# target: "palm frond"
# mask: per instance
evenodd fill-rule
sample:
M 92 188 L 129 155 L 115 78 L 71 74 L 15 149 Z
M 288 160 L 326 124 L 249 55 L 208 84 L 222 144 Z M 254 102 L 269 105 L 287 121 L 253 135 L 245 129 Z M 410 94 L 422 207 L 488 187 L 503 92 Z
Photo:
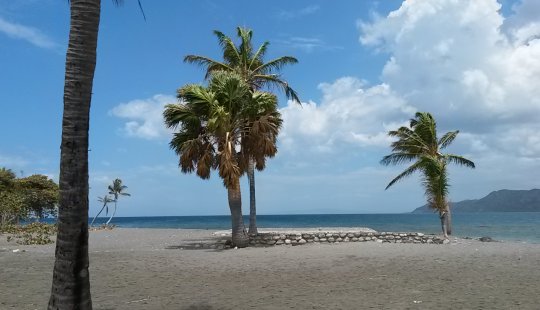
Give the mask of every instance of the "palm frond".
M 470 160 L 458 155 L 450 154 L 445 154 L 444 156 L 445 160 L 449 163 L 453 163 L 462 166 L 464 166 L 475 169 L 475 163 Z
M 419 161 L 417 162 L 416 162 L 401 173 L 397 176 L 386 186 L 385 190 L 392 186 L 393 185 L 397 182 L 408 176 L 421 169 L 421 162 Z
M 274 74 L 272 73 L 278 72 L 285 66 L 291 64 L 295 64 L 299 62 L 296 58 L 289 56 L 283 56 L 278 58 L 277 58 L 260 65 L 259 67 L 253 69 L 254 74 Z
M 393 165 L 397 165 L 403 163 L 412 161 L 418 159 L 419 155 L 418 153 L 393 153 L 391 154 L 383 157 L 383 158 L 380 162 L 381 164 L 386 166 Z
M 440 138 L 438 142 L 439 148 L 441 150 L 445 148 L 451 144 L 457 136 L 459 132 L 460 131 L 453 131 L 447 133 Z
M 231 38 L 227 36 L 223 33 L 215 29 L 214 33 L 218 39 L 219 44 L 221 47 L 223 52 L 223 56 L 226 62 L 233 67 L 237 65 L 241 62 L 241 58 L 240 53 Z
M 258 49 L 253 56 L 249 64 L 248 69 L 254 72 L 256 71 L 255 68 L 259 66 L 263 63 L 263 59 L 266 53 L 268 47 L 270 43 L 266 40 Z
M 184 62 L 201 66 L 207 68 L 205 75 L 205 79 L 208 79 L 213 71 L 221 70 L 230 71 L 234 70 L 230 66 L 222 62 L 217 61 L 207 57 L 196 55 L 188 55 L 184 57 Z
M 300 99 L 296 91 L 289 86 L 287 82 L 281 79 L 276 75 L 255 74 L 253 77 L 253 84 L 259 88 L 267 85 L 271 87 L 276 87 L 280 89 L 285 93 L 286 97 L 298 103 L 301 103 Z

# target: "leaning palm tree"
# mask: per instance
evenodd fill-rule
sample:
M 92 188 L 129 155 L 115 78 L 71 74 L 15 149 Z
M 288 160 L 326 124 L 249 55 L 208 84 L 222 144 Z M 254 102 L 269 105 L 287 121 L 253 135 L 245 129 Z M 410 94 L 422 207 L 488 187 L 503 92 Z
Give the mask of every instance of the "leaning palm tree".
M 97 41 L 100 17 L 101 0 L 70 0 L 70 23 L 69 40 L 66 55 L 65 76 L 60 165 L 58 228 L 51 294 L 48 305 L 48 309 L 92 309 L 89 274 L 88 241 L 88 138 L 90 105 L 96 60 Z M 123 0 L 112 0 L 116 4 L 120 4 Z
M 90 225 L 92 227 L 97 217 L 105 210 L 106 210 L 106 214 L 108 214 L 108 203 L 115 201 L 109 195 L 105 195 L 102 197 L 98 197 L 98 201 L 102 203 L 103 203 L 102 207 L 95 217 L 93 219 Z
M 237 27 L 237 34 L 240 40 L 239 44 L 236 46 L 232 39 L 221 32 L 216 30 L 214 32 L 222 49 L 223 57 L 223 61 L 218 61 L 204 56 L 194 55 L 187 55 L 184 59 L 185 62 L 197 64 L 206 68 L 206 78 L 210 78 L 213 72 L 220 71 L 236 72 L 242 77 L 252 90 L 257 90 L 267 88 L 277 88 L 283 91 L 287 97 L 300 104 L 300 100 L 295 90 L 291 88 L 287 82 L 279 76 L 279 72 L 284 66 L 298 62 L 296 58 L 289 56 L 278 57 L 265 63 L 264 58 L 270 42 L 266 41 L 258 48 L 254 49 L 252 43 L 252 37 L 253 33 L 251 29 L 241 27 Z M 257 234 L 256 215 L 255 184 L 255 168 L 260 171 L 265 167 L 255 163 L 255 155 L 250 158 L 247 172 L 250 190 L 250 217 L 249 234 Z
M 189 173 L 194 172 L 203 179 L 209 179 L 212 168 L 217 170 L 228 192 L 228 199 L 232 223 L 232 241 L 235 246 L 242 247 L 247 246 L 249 241 L 243 220 L 241 206 L 240 177 L 245 171 L 248 158 L 245 149 L 258 143 L 267 147 L 268 153 L 262 151 L 256 154 L 256 160 L 264 166 L 264 158 L 274 151 L 271 146 L 267 145 L 277 134 L 281 121 L 277 112 L 277 99 L 270 93 L 253 92 L 241 76 L 233 72 L 216 72 L 210 80 L 207 87 L 199 85 L 187 85 L 178 90 L 178 98 L 183 103 L 167 105 L 164 112 L 165 126 L 178 130 L 173 136 L 169 146 L 179 155 L 179 165 L 183 173 Z M 259 116 L 253 116 L 256 110 Z
M 450 207 L 447 199 L 449 184 L 447 168 L 447 164 L 452 163 L 472 168 L 476 168 L 473 162 L 461 156 L 452 154 L 442 154 L 441 151 L 451 144 L 457 136 L 459 131 L 448 132 L 438 139 L 436 129 L 436 123 L 431 114 L 424 112 L 418 112 L 412 120 L 411 118 L 409 127 L 402 127 L 395 131 L 390 131 L 388 135 L 399 139 L 391 144 L 392 150 L 392 154 L 386 156 L 381 160 L 381 164 L 386 165 L 395 165 L 407 162 L 415 162 L 390 182 L 385 189 L 387 189 L 399 181 L 417 171 L 423 174 L 423 178 L 422 182 L 425 188 L 425 194 L 427 198 L 428 207 L 439 213 L 443 234 L 446 239 L 451 232 Z
M 132 196 L 128 193 L 124 191 L 127 189 L 127 186 L 123 185 L 121 179 L 118 178 L 113 181 L 112 185 L 108 185 L 109 193 L 111 196 L 112 194 L 114 198 L 113 203 L 114 201 L 114 207 L 113 212 L 111 216 L 105 225 L 109 225 L 109 224 L 114 216 L 115 216 L 117 208 L 117 202 L 120 196 Z

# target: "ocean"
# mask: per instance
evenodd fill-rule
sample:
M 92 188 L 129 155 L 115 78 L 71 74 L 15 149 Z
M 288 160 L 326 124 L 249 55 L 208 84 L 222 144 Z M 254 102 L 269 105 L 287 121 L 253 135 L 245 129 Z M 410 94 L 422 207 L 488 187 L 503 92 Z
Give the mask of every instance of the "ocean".
M 306 228 L 329 227 L 368 227 L 379 231 L 402 232 L 420 232 L 428 234 L 440 234 L 441 230 L 438 215 L 434 214 L 304 214 L 300 215 L 257 215 L 258 228 Z M 477 237 L 488 236 L 494 239 L 504 241 L 513 241 L 533 243 L 540 243 L 540 212 L 505 212 L 501 213 L 453 213 L 453 235 L 459 237 Z M 130 228 L 172 228 L 217 230 L 230 229 L 230 216 L 167 216 L 145 217 L 115 217 L 111 223 L 119 227 Z M 107 218 L 98 218 L 93 225 L 97 225 L 106 222 Z M 245 215 L 245 223 L 247 228 L 250 219 Z

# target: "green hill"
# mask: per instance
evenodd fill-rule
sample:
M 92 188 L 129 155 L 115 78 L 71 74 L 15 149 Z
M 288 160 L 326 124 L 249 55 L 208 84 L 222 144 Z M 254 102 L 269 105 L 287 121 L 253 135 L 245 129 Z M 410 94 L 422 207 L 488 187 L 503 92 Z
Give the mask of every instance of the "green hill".
M 540 189 L 524 190 L 508 190 L 504 189 L 502 190 L 495 191 L 480 199 L 459 201 L 461 202 L 451 202 L 452 212 L 456 213 L 475 212 L 540 212 Z M 425 205 L 412 211 L 412 213 L 431 213 L 434 212 Z

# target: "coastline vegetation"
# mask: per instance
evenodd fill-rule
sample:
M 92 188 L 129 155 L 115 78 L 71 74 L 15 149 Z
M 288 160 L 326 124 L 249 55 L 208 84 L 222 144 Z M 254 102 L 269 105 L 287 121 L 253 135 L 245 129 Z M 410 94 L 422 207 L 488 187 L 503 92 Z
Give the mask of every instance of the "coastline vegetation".
M 10 225 L 18 225 L 22 221 L 39 220 L 44 218 L 56 216 L 59 191 L 58 185 L 50 178 L 44 175 L 37 174 L 26 177 L 22 177 L 18 178 L 12 170 L 4 167 L 0 169 L 0 228 Z

